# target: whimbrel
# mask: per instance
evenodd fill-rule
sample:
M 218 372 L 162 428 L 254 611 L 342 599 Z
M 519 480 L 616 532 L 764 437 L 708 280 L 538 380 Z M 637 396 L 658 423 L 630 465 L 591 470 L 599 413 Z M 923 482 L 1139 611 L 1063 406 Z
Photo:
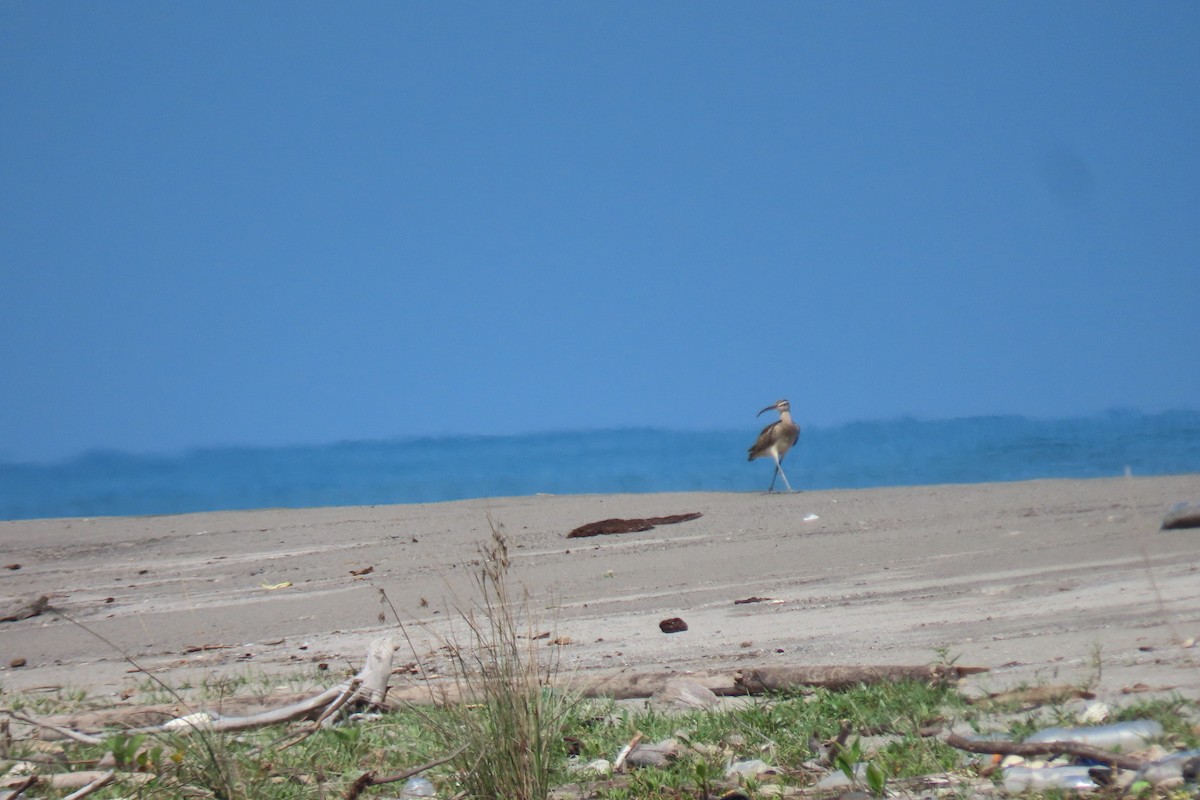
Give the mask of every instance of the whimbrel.
M 779 410 L 781 419 L 767 426 L 762 430 L 753 446 L 748 449 L 748 461 L 768 455 L 774 459 L 775 469 L 768 492 L 772 493 L 777 475 L 782 477 L 789 491 L 793 491 L 786 475 L 782 469 L 781 463 L 786 454 L 799 438 L 800 426 L 793 421 L 790 412 L 790 402 L 786 399 L 782 399 L 758 412 L 758 416 L 770 410 Z

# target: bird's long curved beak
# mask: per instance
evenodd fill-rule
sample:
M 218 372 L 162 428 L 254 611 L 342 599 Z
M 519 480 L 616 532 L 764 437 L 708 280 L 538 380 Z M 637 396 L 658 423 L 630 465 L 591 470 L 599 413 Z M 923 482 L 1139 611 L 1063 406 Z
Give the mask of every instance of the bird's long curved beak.
M 778 403 L 774 403 L 762 409 L 756 416 L 760 416 L 761 414 L 771 410 L 774 410 L 778 408 Z

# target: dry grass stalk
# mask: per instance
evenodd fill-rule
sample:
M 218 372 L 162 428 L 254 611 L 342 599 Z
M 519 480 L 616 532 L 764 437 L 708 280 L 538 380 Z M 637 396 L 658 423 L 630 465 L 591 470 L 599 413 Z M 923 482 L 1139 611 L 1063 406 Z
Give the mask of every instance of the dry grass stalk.
M 490 519 L 491 537 L 480 549 L 480 567 L 475 577 L 476 599 L 469 605 L 456 600 L 453 608 L 464 630 L 446 643 L 456 697 L 471 699 L 471 704 L 446 705 L 446 716 L 428 716 L 447 751 L 466 745 L 455 761 L 466 796 L 477 798 L 512 798 L 516 800 L 544 800 L 550 792 L 554 761 L 561 754 L 563 725 L 573 702 L 569 693 L 551 688 L 557 683 L 560 664 L 556 648 L 540 647 L 527 589 L 515 598 L 509 580 L 508 544 L 502 528 Z

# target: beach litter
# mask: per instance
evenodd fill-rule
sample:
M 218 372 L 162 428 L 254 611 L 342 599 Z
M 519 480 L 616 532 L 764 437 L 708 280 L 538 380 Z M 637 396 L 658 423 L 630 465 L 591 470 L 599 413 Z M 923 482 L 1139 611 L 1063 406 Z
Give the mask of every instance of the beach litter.
M 759 759 L 751 759 L 730 763 L 725 772 L 726 778 L 758 778 L 765 775 L 774 775 L 779 774 L 779 769 Z
M 576 774 L 590 774 L 602 777 L 612 776 L 613 772 L 613 763 L 604 758 L 598 759 L 585 763 L 579 763 L 577 757 L 573 757 L 575 760 L 568 764 L 567 771 Z
M 422 776 L 414 776 L 407 779 L 399 796 L 401 799 L 436 797 L 435 787 L 429 779 Z
M 1135 774 L 1133 784 L 1144 781 L 1152 785 L 1174 784 L 1180 782 L 1190 783 L 1200 781 L 1200 750 L 1194 749 L 1173 754 L 1143 765 Z
M 1200 780 L 1200 750 L 1190 750 L 1162 756 L 1160 747 L 1150 743 L 1164 735 L 1163 725 L 1156 720 L 1140 719 L 1105 725 L 1044 728 L 1017 743 L 1003 738 L 951 735 L 946 740 L 951 746 L 971 752 L 995 754 L 994 758 L 1004 757 L 1000 769 L 1001 785 L 1006 793 L 1040 792 L 1050 790 L 1086 792 L 1113 786 L 1136 792 L 1135 787 L 1168 787 Z
M 1057 727 L 1043 729 L 1025 739 L 1026 743 L 1074 742 L 1118 752 L 1127 752 L 1144 748 L 1153 739 L 1162 735 L 1163 727 L 1159 722 L 1152 720 L 1136 720 L 1108 725 L 1070 728 Z
M 1064 765 L 1038 767 L 1014 766 L 1005 768 L 1003 772 L 1003 786 L 1006 792 L 1015 793 L 1053 789 L 1080 791 L 1091 791 L 1100 787 L 1092 778 L 1091 772 L 1093 768 L 1086 766 Z
M 635 745 L 625 758 L 623 763 L 632 768 L 661 768 L 678 759 L 684 748 L 676 738 L 668 738 L 655 743 Z

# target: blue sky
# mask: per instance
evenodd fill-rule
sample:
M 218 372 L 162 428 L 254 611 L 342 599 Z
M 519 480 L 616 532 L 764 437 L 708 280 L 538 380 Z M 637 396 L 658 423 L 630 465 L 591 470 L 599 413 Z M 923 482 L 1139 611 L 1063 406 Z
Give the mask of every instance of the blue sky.
M 935 418 L 997 413 L 1063 417 L 1125 406 L 1150 411 L 1200 405 L 1200 6 L 1192 3 L 570 3 L 38 2 L 0 4 L 0 459 L 52 460 L 97 447 L 155 452 L 218 444 L 279 444 L 456 432 L 499 433 L 647 425 L 683 429 L 758 427 L 757 409 L 785 395 L 805 425 L 910 415 Z

